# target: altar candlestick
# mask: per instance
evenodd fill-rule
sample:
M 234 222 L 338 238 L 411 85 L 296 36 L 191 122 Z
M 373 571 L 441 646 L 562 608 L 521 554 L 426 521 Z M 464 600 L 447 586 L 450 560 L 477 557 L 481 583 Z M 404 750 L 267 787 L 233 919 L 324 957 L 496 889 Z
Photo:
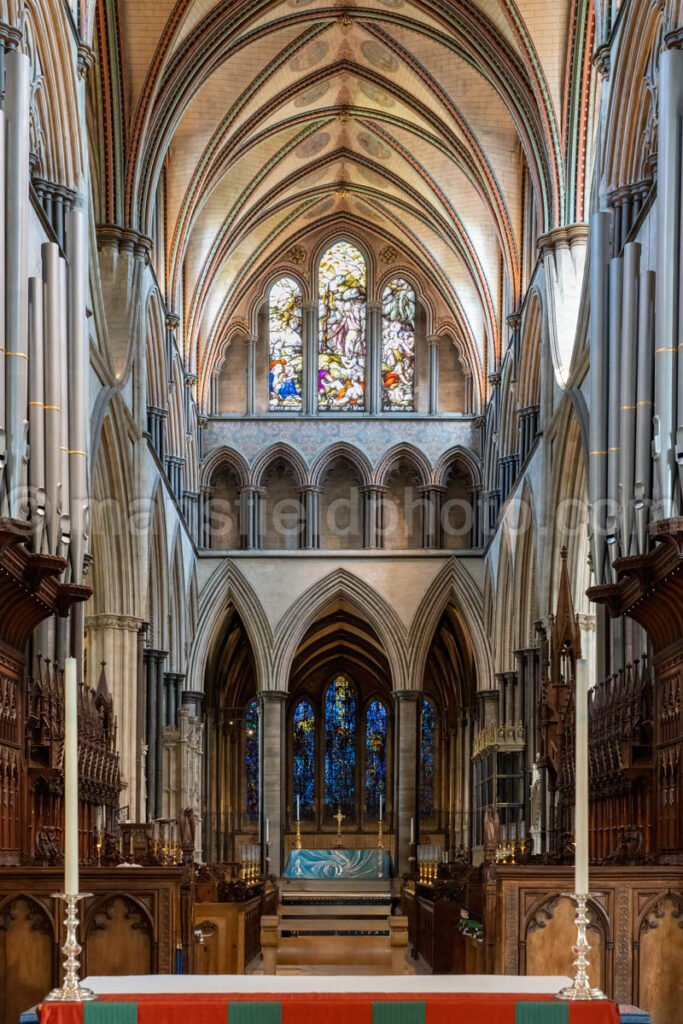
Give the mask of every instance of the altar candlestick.
M 575 820 L 574 824 L 575 852 L 575 892 L 580 895 L 586 894 L 590 891 L 588 885 L 589 867 L 588 826 L 589 783 L 588 774 L 588 703 L 587 682 L 582 672 L 577 672 L 575 709 Z
M 300 798 L 298 794 L 297 793 L 296 800 L 296 818 L 298 822 L 300 819 Z
M 64 802 L 65 812 L 64 823 L 65 895 L 76 896 L 79 892 L 78 775 L 78 716 L 77 712 L 78 694 L 76 668 L 76 660 L 68 657 L 65 661 L 64 680 L 64 705 L 65 709 L 64 728 Z
M 382 821 L 383 811 L 383 799 L 381 794 L 380 793 L 379 800 L 379 820 Z

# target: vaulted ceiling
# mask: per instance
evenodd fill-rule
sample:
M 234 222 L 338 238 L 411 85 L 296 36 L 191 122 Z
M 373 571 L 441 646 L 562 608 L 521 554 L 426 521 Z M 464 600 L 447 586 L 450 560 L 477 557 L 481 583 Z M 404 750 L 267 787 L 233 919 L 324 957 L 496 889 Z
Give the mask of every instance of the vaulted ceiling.
M 164 205 L 165 252 L 156 265 L 169 309 L 182 311 L 182 342 L 189 368 L 206 378 L 232 325 L 246 321 L 250 300 L 263 289 L 274 268 L 286 267 L 294 245 L 312 252 L 321 240 L 341 231 L 357 235 L 376 254 L 384 241 L 430 290 L 434 328 L 458 333 L 482 382 L 505 345 L 504 316 L 520 299 L 525 168 L 529 179 L 540 233 L 575 218 L 583 158 L 573 142 L 585 113 L 592 21 L 589 0 L 557 0 L 551 5 L 532 0 L 283 0 L 119 0 L 114 16 L 102 12 L 99 29 L 101 106 L 121 133 L 117 150 L 104 154 L 105 219 L 123 218 L 129 226 L 152 236 L 159 203 Z

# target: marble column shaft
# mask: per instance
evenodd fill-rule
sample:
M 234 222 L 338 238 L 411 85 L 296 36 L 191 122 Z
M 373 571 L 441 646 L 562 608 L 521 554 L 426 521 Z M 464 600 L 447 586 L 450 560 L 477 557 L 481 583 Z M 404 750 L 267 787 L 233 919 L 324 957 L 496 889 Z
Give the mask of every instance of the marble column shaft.
M 677 455 L 683 466 L 683 397 L 680 388 L 678 349 L 683 311 L 680 307 L 681 227 L 681 146 L 683 142 L 683 49 L 671 48 L 661 52 L 659 63 L 659 86 L 657 184 L 657 232 L 656 337 L 655 364 L 655 471 L 659 481 L 660 518 L 669 518 L 676 513 L 674 506 L 674 482 Z M 677 388 L 679 392 L 679 410 L 675 408 Z
M 285 769 L 285 713 L 287 694 L 281 691 L 263 691 L 258 694 L 260 718 L 260 764 L 261 786 L 260 831 L 262 838 L 265 834 L 265 823 L 268 819 L 270 833 L 269 872 L 279 876 L 283 868 L 283 841 L 286 780 Z
M 7 483 L 10 516 L 20 518 L 27 446 L 28 375 L 27 371 L 28 349 L 28 228 L 29 206 L 29 85 L 30 59 L 18 49 L 6 54 L 6 87 L 5 109 L 6 127 L 5 172 L 6 178 L 5 237 L 3 241 L 6 249 L 4 305 L 5 327 L 5 343 L 3 357 L 5 364 L 5 411 Z
M 394 692 L 395 708 L 395 764 L 394 777 L 396 781 L 395 812 L 396 871 L 399 876 L 415 867 L 409 862 L 410 852 L 410 820 L 414 817 L 416 842 L 419 842 L 418 773 L 418 731 L 419 725 L 418 702 L 421 695 L 419 691 L 400 690 Z

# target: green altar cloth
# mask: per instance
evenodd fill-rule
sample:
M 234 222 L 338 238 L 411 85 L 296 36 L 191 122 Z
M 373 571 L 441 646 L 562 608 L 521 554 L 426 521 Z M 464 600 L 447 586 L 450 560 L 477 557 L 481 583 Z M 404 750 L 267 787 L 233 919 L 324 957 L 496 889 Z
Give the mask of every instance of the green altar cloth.
M 326 849 L 322 850 L 297 850 L 290 853 L 285 868 L 283 878 L 294 878 L 376 880 L 389 878 L 391 874 L 391 859 L 388 851 L 377 849 L 356 850 L 348 849 Z

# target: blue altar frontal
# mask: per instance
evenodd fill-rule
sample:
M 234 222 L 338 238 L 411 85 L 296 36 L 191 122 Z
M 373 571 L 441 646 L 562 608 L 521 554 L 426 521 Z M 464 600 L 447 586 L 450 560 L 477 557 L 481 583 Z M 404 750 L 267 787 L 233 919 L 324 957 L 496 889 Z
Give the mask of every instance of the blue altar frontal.
M 388 851 L 381 849 L 354 850 L 350 849 L 324 849 L 320 850 L 297 850 L 290 852 L 282 877 L 291 878 L 376 880 L 389 878 L 391 874 L 391 859 Z

